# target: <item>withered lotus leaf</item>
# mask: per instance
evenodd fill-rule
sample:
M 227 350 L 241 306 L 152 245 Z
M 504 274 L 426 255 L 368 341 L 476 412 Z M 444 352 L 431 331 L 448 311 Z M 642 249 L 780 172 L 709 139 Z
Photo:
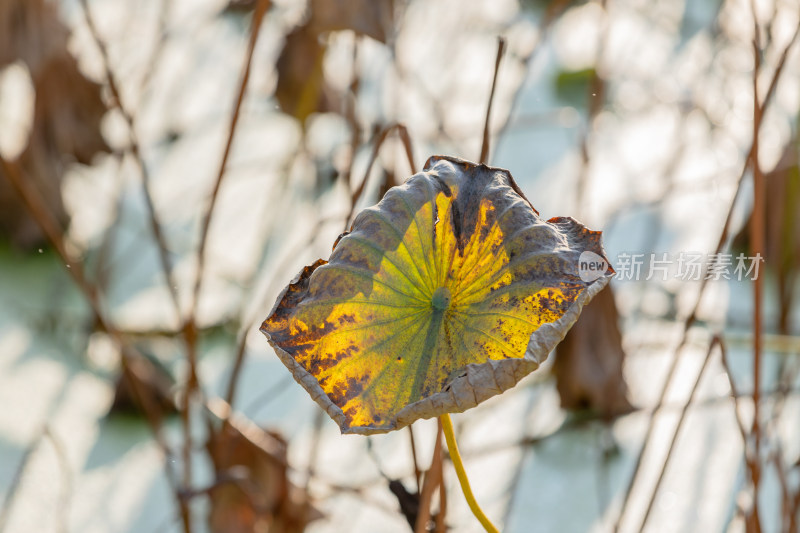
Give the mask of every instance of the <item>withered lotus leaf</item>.
M 554 218 L 544 222 L 521 192 L 508 171 L 436 155 L 428 160 L 424 171 L 388 191 L 378 205 L 365 209 L 355 218 L 350 231 L 339 238 L 328 261 L 321 259 L 309 266 L 283 291 L 261 329 L 282 361 L 311 396 L 337 422 L 343 433 L 371 434 L 396 430 L 417 420 L 465 410 L 514 386 L 520 379 L 537 368 L 578 317 L 581 309 L 613 276 L 602 249 L 600 232 L 591 231 L 571 218 Z M 579 257 L 588 251 L 605 270 L 594 276 L 581 276 Z

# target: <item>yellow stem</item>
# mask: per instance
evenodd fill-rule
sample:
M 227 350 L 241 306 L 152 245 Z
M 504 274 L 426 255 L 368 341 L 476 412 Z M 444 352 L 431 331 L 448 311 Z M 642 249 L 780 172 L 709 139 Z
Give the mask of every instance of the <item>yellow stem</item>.
M 463 493 L 472 512 L 483 526 L 488 533 L 499 533 L 499 531 L 491 522 L 479 506 L 473 495 L 456 442 L 451 419 L 448 413 L 444 413 L 440 418 L 449 454 L 455 468 Z

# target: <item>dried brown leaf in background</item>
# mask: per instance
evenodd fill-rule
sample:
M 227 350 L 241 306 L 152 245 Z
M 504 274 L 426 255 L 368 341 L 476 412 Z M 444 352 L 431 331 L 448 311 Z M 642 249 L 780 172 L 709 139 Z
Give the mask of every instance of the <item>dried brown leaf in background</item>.
M 216 474 L 216 483 L 209 493 L 211 504 L 209 520 L 210 529 L 215 533 L 298 533 L 304 530 L 307 524 L 323 516 L 312 504 L 307 494 L 288 480 L 287 443 L 278 433 L 263 429 L 246 419 L 230 415 L 229 406 L 218 400 L 212 406 L 210 434 L 207 446 Z
M 388 35 L 387 28 L 392 28 L 393 12 L 393 2 L 389 0 L 366 0 L 346 1 L 312 0 L 310 7 L 310 13 L 306 22 L 288 34 L 277 62 L 278 80 L 275 96 L 284 112 L 295 117 L 302 123 L 314 112 L 341 112 L 340 96 L 324 82 L 323 61 L 326 49 L 326 34 L 330 32 L 351 30 L 358 36 L 368 36 L 385 44 Z
M 298 119 L 303 124 L 308 116 L 315 112 L 333 111 L 338 107 L 330 89 L 325 85 L 323 71 L 323 62 L 325 47 L 320 41 L 319 35 L 306 26 L 301 26 L 292 31 L 287 37 L 282 51 L 277 61 L 278 79 L 275 95 L 282 110 Z
M 627 385 L 623 374 L 624 354 L 618 322 L 619 317 L 611 287 L 607 286 L 585 307 L 581 316 L 558 347 L 553 369 L 562 408 L 569 410 L 592 410 L 605 417 L 611 417 L 628 412 L 633 408 L 627 398 Z
M 36 93 L 33 123 L 27 147 L 19 159 L 20 166 L 44 199 L 49 209 L 61 223 L 66 223 L 66 214 L 61 197 L 60 183 L 67 166 L 73 162 L 88 164 L 97 153 L 110 151 L 100 131 L 100 122 L 107 109 L 101 98 L 101 87 L 82 75 L 74 58 L 67 51 L 68 30 L 59 19 L 56 8 L 43 0 L 0 0 L 0 69 L 19 59 L 27 66 Z M 43 239 L 35 223 L 28 215 L 5 179 L 0 179 L 0 234 L 8 237 L 18 246 L 30 248 Z

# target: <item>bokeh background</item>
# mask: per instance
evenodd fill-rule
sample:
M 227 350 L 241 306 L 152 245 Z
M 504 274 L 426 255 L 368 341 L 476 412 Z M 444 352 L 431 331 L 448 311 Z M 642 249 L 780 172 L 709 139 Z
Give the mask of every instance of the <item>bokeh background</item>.
M 624 261 L 640 253 L 641 275 L 620 276 L 591 305 L 549 363 L 511 390 L 454 419 L 476 497 L 504 532 L 707 531 L 797 532 L 800 519 L 800 318 L 796 305 L 800 248 L 798 113 L 800 106 L 800 4 L 795 0 L 308 0 L 0 0 L 0 532 L 413 532 L 419 472 L 431 464 L 437 427 L 433 420 L 381 437 L 344 436 L 296 384 L 257 329 L 281 289 L 303 266 L 327 255 L 350 215 L 414 173 L 435 153 L 478 160 L 495 73 L 496 83 L 488 125 L 491 165 L 508 169 L 543 217 L 571 216 L 604 233 L 605 249 L 619 272 L 632 273 Z M 696 280 L 680 277 L 678 257 L 701 254 L 735 255 L 762 256 L 758 278 L 705 280 L 707 261 Z M 443 500 L 436 494 L 429 531 L 479 531 L 445 457 Z M 668 275 L 648 275 L 652 258 L 669 260 Z M 498 36 L 505 45 L 498 63 Z

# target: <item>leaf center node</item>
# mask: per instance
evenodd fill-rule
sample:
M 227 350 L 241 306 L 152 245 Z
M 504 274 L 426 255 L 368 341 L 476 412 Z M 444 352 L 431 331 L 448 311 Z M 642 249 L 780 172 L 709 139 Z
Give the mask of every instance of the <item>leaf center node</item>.
M 440 287 L 435 290 L 432 296 L 431 304 L 435 309 L 440 310 L 446 310 L 450 306 L 451 300 L 451 295 L 449 289 L 446 287 Z

